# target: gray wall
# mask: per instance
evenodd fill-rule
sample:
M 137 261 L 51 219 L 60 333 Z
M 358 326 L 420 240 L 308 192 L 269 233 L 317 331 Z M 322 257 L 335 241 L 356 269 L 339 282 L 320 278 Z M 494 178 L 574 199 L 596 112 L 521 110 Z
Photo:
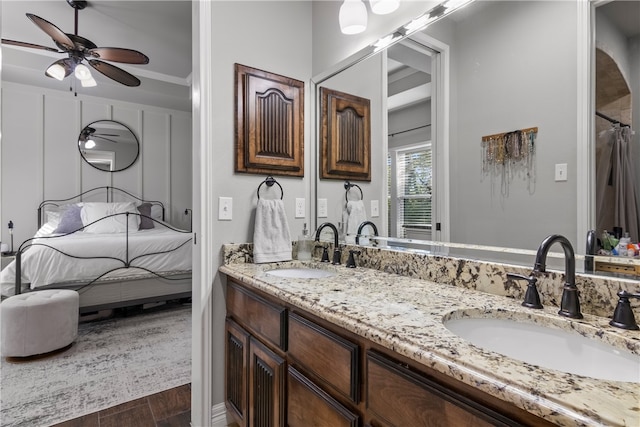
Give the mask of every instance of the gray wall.
M 452 90 L 450 164 L 451 194 L 451 241 L 535 249 L 546 235 L 559 233 L 576 243 L 576 160 L 577 116 L 576 112 L 577 8 L 575 2 L 535 2 L 492 2 L 471 19 L 458 23 L 452 49 Z M 536 142 L 535 176 L 528 180 L 522 167 L 508 183 L 508 195 L 501 195 L 502 175 L 490 176 L 482 174 L 481 141 L 482 136 L 536 126 L 539 130 Z M 555 163 L 568 163 L 568 181 L 554 182 Z
M 213 86 L 214 95 L 211 119 L 216 138 L 205 143 L 212 145 L 215 151 L 213 184 L 215 206 L 209 206 L 214 212 L 218 210 L 217 201 L 220 196 L 233 197 L 233 221 L 216 221 L 212 224 L 214 240 L 212 245 L 218 256 L 210 261 L 216 271 L 222 261 L 219 251 L 224 243 L 253 241 L 254 214 L 257 201 L 256 190 L 265 175 L 235 174 L 234 169 L 234 62 L 305 81 L 305 178 L 275 177 L 284 189 L 284 200 L 291 234 L 295 236 L 301 231 L 307 219 L 294 219 L 295 198 L 307 197 L 307 218 L 309 217 L 309 161 L 310 121 L 308 112 L 310 95 L 308 83 L 311 77 L 311 3 L 306 1 L 218 1 L 212 3 L 213 20 L 211 26 L 215 43 L 212 54 Z M 213 287 L 212 352 L 212 374 L 213 380 L 212 401 L 214 405 L 224 401 L 224 327 L 225 307 L 222 280 L 219 274 L 215 276 Z

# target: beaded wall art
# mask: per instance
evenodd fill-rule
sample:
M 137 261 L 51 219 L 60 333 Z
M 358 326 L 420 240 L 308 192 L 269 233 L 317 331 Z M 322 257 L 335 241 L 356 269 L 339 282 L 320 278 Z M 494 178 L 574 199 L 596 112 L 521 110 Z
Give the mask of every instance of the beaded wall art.
M 509 184 L 515 175 L 522 173 L 527 180 L 529 192 L 533 192 L 535 179 L 535 147 L 538 128 L 532 127 L 508 132 L 490 135 L 482 137 L 482 173 L 492 177 L 492 184 L 494 177 L 499 177 L 501 181 L 501 191 L 504 196 L 508 195 Z

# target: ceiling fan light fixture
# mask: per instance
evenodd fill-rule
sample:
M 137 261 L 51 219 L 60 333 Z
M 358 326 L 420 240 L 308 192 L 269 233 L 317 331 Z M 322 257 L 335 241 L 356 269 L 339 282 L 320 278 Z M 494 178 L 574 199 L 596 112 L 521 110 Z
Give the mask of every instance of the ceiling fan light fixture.
M 84 87 L 93 87 L 97 86 L 97 82 L 96 81 L 93 77 L 88 77 L 90 78 L 81 80 L 81 86 Z
M 398 9 L 401 0 L 369 0 L 372 12 L 379 15 L 383 15 L 391 13 Z
M 77 64 L 75 68 L 74 74 L 76 78 L 82 81 L 90 79 L 92 79 L 92 76 L 90 71 L 88 67 L 83 64 Z
M 350 35 L 364 32 L 367 26 L 367 12 L 365 4 L 360 0 L 345 0 L 340 8 L 339 15 L 339 22 L 342 33 Z
M 46 70 L 45 74 L 50 77 L 54 78 L 60 81 L 61 81 L 65 78 L 67 74 L 67 70 L 66 69 L 63 65 L 58 62 L 57 62 L 53 64 Z
M 95 147 L 96 145 L 95 141 L 92 139 L 90 139 L 86 141 L 84 145 L 85 145 L 85 149 L 91 149 Z

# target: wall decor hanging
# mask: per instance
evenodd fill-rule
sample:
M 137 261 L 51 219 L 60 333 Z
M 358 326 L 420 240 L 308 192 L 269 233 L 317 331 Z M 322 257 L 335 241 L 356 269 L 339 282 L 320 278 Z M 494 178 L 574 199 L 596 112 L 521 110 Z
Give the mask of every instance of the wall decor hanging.
M 274 175 L 304 176 L 304 82 L 239 64 L 235 64 L 235 112 L 236 116 L 235 127 L 236 160 L 235 172 Z
M 501 191 L 504 196 L 508 195 L 509 184 L 512 179 L 519 171 L 523 171 L 527 179 L 529 192 L 534 192 L 535 174 L 535 147 L 538 128 L 533 127 L 514 131 L 484 136 L 482 138 L 482 173 L 491 175 L 493 185 L 493 178 L 497 176 L 501 177 Z
M 371 158 L 370 117 L 370 100 L 341 92 L 322 87 L 320 91 L 321 101 L 321 179 L 345 179 L 367 181 L 371 181 L 371 170 L 370 166 Z

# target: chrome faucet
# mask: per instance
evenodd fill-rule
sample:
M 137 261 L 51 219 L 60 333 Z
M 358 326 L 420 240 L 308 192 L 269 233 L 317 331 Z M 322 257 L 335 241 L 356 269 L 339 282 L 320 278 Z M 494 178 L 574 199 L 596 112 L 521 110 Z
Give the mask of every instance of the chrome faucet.
M 339 265 L 341 260 L 341 253 L 339 249 L 338 237 L 339 235 L 336 226 L 329 222 L 327 222 L 320 225 L 317 230 L 315 236 L 315 241 L 320 241 L 320 235 L 323 229 L 327 227 L 331 228 L 334 234 L 334 248 L 333 259 L 332 264 Z M 328 262 L 328 256 L 325 261 L 324 255 L 322 261 L 324 262 Z
M 358 228 L 357 233 L 355 240 L 355 244 L 359 244 L 360 235 L 365 226 L 370 225 L 373 230 L 375 236 L 378 236 L 378 230 L 376 226 L 373 222 L 367 220 L 361 223 Z
M 559 310 L 558 314 L 565 317 L 579 319 L 583 318 L 580 309 L 579 297 L 578 290 L 575 283 L 575 258 L 574 251 L 571 244 L 568 239 L 560 235 L 550 235 L 543 240 L 538 249 L 536 256 L 533 273 L 542 273 L 546 271 L 546 258 L 551 246 L 556 242 L 560 243 L 563 249 L 565 257 L 565 276 L 566 280 L 563 289 L 560 312 Z

